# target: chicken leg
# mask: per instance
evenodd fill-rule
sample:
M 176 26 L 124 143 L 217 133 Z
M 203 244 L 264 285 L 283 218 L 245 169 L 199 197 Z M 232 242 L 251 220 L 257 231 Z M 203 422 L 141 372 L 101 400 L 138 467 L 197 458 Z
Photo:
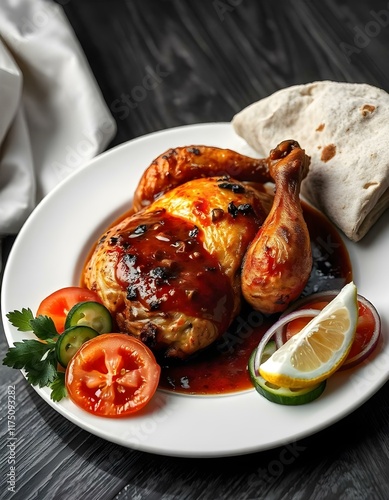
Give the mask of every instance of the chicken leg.
M 243 296 L 254 309 L 270 314 L 285 310 L 289 303 L 298 298 L 305 286 L 310 274 L 312 266 L 312 258 L 309 233 L 303 215 L 299 197 L 301 182 L 308 172 L 309 158 L 295 141 L 284 141 L 270 152 L 270 173 L 275 182 L 275 198 L 269 214 L 249 247 L 244 259 L 242 271 L 242 288 Z

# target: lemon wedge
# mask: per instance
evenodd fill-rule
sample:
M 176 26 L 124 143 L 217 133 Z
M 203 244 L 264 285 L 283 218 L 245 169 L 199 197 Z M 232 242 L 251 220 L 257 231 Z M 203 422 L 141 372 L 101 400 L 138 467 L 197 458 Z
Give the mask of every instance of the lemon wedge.
M 354 340 L 358 317 L 357 288 L 352 281 L 345 286 L 333 300 L 298 333 L 292 337 L 259 367 L 260 374 L 266 381 L 277 386 L 300 389 L 315 385 L 326 379 L 338 369 L 346 358 Z

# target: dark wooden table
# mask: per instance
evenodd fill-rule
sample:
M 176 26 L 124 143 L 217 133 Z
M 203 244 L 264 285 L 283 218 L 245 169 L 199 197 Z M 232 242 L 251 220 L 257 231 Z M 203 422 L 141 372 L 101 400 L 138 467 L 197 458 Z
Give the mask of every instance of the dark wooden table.
M 227 121 L 243 107 L 285 86 L 322 79 L 370 83 L 389 91 L 389 3 L 385 1 L 355 2 L 351 0 L 294 1 L 230 0 L 199 1 L 171 0 L 60 0 L 83 48 L 108 105 L 117 122 L 118 130 L 111 147 L 152 131 L 193 123 Z M 215 459 L 170 458 L 128 449 L 105 441 L 73 425 L 47 405 L 26 382 L 20 372 L 1 366 L 1 498 L 30 499 L 134 500 L 185 499 L 389 499 L 389 384 L 385 385 L 364 405 L 347 417 L 323 431 L 294 443 L 285 461 L 285 447 L 249 455 Z M 7 389 L 10 385 L 16 388 L 17 450 L 16 494 L 7 491 L 8 458 L 6 417 Z M 3 243 L 3 266 L 13 241 L 10 236 Z M 152 74 L 158 84 L 146 87 L 145 77 Z M 0 336 L 2 356 L 7 346 L 2 330 Z

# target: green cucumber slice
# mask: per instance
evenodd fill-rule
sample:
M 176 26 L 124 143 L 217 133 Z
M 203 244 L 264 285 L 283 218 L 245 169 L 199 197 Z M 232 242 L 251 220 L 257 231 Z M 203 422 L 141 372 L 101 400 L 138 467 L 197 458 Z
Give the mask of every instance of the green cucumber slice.
M 111 315 L 108 309 L 102 303 L 91 301 L 84 301 L 76 304 L 72 307 L 67 315 L 65 322 L 65 330 L 73 326 L 88 326 L 100 333 L 111 333 L 113 324 Z
M 326 386 L 326 380 L 316 385 L 309 388 L 299 389 L 292 389 L 280 387 L 269 383 L 259 374 L 255 373 L 254 366 L 254 361 L 256 350 L 254 350 L 250 357 L 248 364 L 248 367 L 250 378 L 257 392 L 270 401 L 278 404 L 287 405 L 299 405 L 308 403 L 318 398 L 323 392 Z M 271 340 L 265 347 L 262 358 L 263 361 L 272 355 L 276 348 L 275 343 Z
M 58 362 L 65 368 L 66 368 L 71 359 L 81 346 L 85 342 L 99 335 L 97 331 L 87 326 L 72 326 L 63 332 L 59 337 L 56 343 L 56 347 L 55 351 Z

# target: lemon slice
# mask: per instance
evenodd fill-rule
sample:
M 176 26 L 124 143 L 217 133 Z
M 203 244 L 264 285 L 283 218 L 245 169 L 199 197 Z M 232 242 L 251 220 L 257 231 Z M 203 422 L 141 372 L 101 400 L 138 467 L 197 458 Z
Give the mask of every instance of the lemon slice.
M 296 388 L 303 388 L 312 386 L 326 379 L 339 368 L 346 358 L 354 340 L 358 317 L 357 290 L 356 285 L 352 282 L 345 286 L 333 300 L 297 334 L 292 337 L 258 368 L 261 376 L 268 382 L 281 387 Z

